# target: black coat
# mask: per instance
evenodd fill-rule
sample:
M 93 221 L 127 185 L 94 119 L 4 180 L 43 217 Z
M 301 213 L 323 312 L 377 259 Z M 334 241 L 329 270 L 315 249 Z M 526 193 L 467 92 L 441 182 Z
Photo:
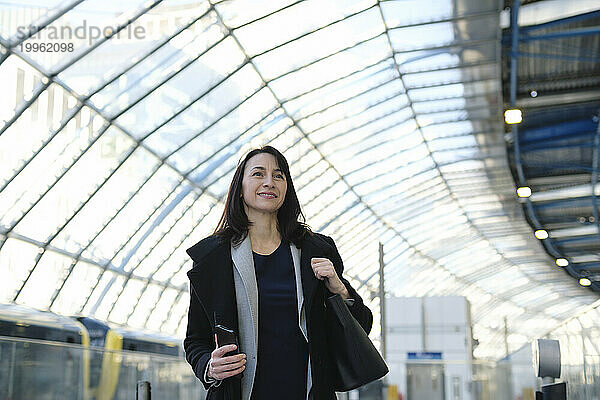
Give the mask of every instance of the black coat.
M 214 319 L 216 314 L 219 323 L 238 331 L 238 322 L 233 273 L 233 264 L 229 242 L 215 236 L 209 236 L 186 251 L 193 260 L 193 269 L 188 272 L 190 283 L 190 306 L 188 314 L 188 324 L 184 347 L 187 361 L 192 367 L 196 375 L 208 389 L 202 375 L 210 358 L 211 352 L 215 349 L 214 334 Z M 323 257 L 331 260 L 338 275 L 347 288 L 351 298 L 355 299 L 354 305 L 348 308 L 368 334 L 371 330 L 373 315 L 364 304 L 362 299 L 346 279 L 342 278 L 343 264 L 333 240 L 325 235 L 314 233 L 305 237 L 300 245 L 301 253 L 301 276 L 305 307 L 312 375 L 312 400 L 331 400 L 336 398 L 330 383 L 328 345 L 324 329 L 326 318 L 324 303 L 329 293 L 323 282 L 315 277 L 310 264 L 311 257 Z M 240 380 L 233 377 L 226 379 L 219 387 L 209 389 L 209 398 L 233 400 L 241 400 Z

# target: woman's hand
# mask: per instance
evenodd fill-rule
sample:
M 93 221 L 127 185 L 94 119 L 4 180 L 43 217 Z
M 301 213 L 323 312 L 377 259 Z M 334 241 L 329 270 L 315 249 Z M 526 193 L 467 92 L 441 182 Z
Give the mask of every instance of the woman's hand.
M 350 298 L 347 289 L 338 276 L 332 262 L 326 258 L 311 258 L 311 266 L 317 279 L 324 280 L 327 288 L 331 293 L 338 294 L 344 299 Z
M 216 348 L 211 354 L 211 358 L 209 362 L 209 367 L 207 373 L 208 377 L 218 380 L 222 380 L 240 373 L 245 369 L 246 359 L 246 355 L 242 353 L 230 356 L 224 356 L 228 353 L 237 349 L 236 345 L 232 344 Z M 215 334 L 215 343 L 217 343 Z

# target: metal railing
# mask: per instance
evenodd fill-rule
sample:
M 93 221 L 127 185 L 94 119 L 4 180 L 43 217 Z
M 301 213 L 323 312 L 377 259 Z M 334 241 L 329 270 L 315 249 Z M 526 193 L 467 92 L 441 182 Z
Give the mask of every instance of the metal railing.
M 182 357 L 127 351 L 112 351 L 94 347 L 87 347 L 75 344 L 64 344 L 37 340 L 13 338 L 0 336 L 0 399 L 23 400 L 131 400 L 137 388 L 139 395 L 145 395 L 144 386 L 139 390 L 138 382 L 142 381 L 151 382 L 155 399 L 204 399 L 206 394 L 204 389 L 193 373 L 190 367 Z M 150 395 L 149 385 L 146 394 Z

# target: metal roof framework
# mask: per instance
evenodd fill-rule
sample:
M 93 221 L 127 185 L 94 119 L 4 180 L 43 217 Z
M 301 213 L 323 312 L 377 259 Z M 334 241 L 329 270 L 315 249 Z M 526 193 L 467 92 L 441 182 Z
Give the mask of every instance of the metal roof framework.
M 534 231 L 542 232 L 542 242 L 546 251 L 571 276 L 588 285 L 595 291 L 600 291 L 600 237 L 598 227 L 598 180 L 600 141 L 600 60 L 597 49 L 600 44 L 600 11 L 592 11 L 560 19 L 507 30 L 505 38 L 504 68 L 511 71 L 504 74 L 504 87 L 509 90 L 510 105 L 523 111 L 523 123 L 513 126 L 509 139 L 509 155 L 511 170 L 520 187 L 531 187 L 532 195 L 523 199 L 523 208 L 528 221 Z M 511 20 L 518 17 L 519 2 L 513 2 Z
M 127 2 L 82 0 L 59 3 L 47 0 L 30 4 L 22 2 L 2 6 L 0 32 L 0 79 L 7 94 L 0 97 L 0 209 L 0 267 L 4 276 L 1 301 L 20 303 L 65 314 L 79 313 L 134 327 L 182 334 L 189 300 L 185 273 L 190 266 L 184 249 L 212 232 L 219 218 L 229 181 L 240 157 L 250 148 L 269 143 L 283 151 L 290 163 L 296 188 L 310 226 L 335 238 L 346 264 L 346 273 L 377 315 L 378 242 L 383 243 L 387 293 L 400 296 L 463 295 L 471 301 L 478 357 L 504 357 L 504 336 L 498 325 L 507 317 L 510 349 L 516 349 L 538 332 L 543 333 L 598 296 L 569 280 L 545 255 L 523 218 L 509 171 L 502 120 L 500 9 L 496 1 L 436 1 L 428 8 L 415 1 L 290 1 L 280 2 L 158 0 Z M 41 43 L 64 44 L 66 51 L 50 52 L 39 51 Z M 88 27 L 83 39 L 59 29 Z M 103 34 L 93 37 L 92 27 L 100 27 Z M 141 26 L 146 36 L 131 36 Z

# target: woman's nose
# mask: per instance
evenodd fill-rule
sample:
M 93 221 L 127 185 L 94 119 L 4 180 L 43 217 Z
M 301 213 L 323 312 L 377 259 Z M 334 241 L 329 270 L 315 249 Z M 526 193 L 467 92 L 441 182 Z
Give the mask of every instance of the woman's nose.
M 273 186 L 273 178 L 271 176 L 267 175 L 264 180 L 263 183 L 264 186 L 268 186 L 269 187 Z

